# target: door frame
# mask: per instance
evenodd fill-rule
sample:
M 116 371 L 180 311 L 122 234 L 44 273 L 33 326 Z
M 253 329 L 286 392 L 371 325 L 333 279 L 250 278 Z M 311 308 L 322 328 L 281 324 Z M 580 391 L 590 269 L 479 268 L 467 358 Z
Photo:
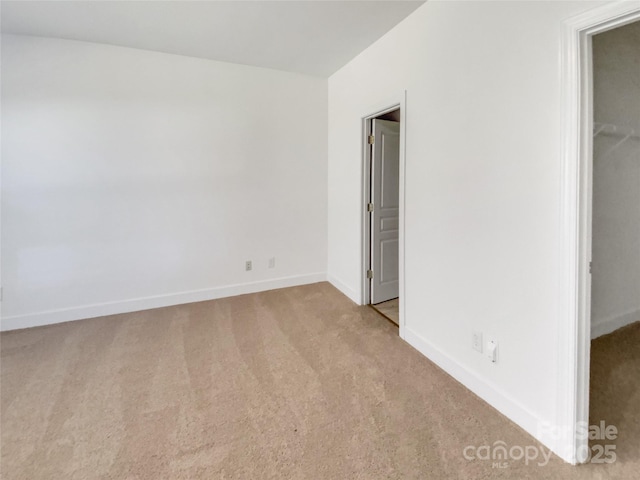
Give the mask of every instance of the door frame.
M 406 137 L 406 90 L 399 93 L 366 109 L 366 113 L 361 117 L 361 141 L 362 157 L 361 176 L 362 180 L 361 211 L 361 242 L 362 248 L 361 269 L 361 304 L 366 305 L 370 304 L 370 289 L 367 271 L 370 255 L 370 217 L 367 207 L 370 196 L 370 150 L 368 142 L 368 128 L 372 119 L 400 108 L 400 135 L 399 158 L 399 234 L 398 262 L 399 274 L 399 336 L 404 339 L 406 294 L 405 283 L 405 203 L 406 151 L 405 147 Z
M 636 2 L 615 2 L 588 11 L 564 22 L 562 32 L 561 80 L 562 84 L 561 111 L 562 152 L 561 169 L 561 228 L 558 351 L 557 405 L 556 438 L 552 439 L 557 453 L 568 462 L 574 464 L 587 462 L 589 456 L 588 437 L 579 434 L 589 422 L 589 389 L 591 324 L 590 313 L 591 291 L 591 277 L 589 271 L 591 256 L 593 118 L 592 57 L 592 36 L 635 21 L 640 20 L 640 5 Z

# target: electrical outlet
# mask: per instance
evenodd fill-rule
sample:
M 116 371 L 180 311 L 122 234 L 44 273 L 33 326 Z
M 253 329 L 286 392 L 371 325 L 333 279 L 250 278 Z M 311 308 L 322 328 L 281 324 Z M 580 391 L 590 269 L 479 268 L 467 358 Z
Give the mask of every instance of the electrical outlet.
M 273 269 L 271 268 L 275 268 L 275 257 L 270 257 L 268 263 L 268 268 Z
M 498 342 L 495 338 L 487 337 L 486 342 L 486 347 L 485 351 L 487 356 L 492 363 L 497 363 L 498 357 Z
M 252 269 L 252 262 L 251 260 L 247 260 L 245 264 L 245 270 L 247 271 L 251 271 Z
M 482 333 L 480 332 L 474 331 L 472 335 L 472 344 L 474 349 L 481 353 L 482 353 L 483 347 L 482 349 L 483 344 L 482 339 Z

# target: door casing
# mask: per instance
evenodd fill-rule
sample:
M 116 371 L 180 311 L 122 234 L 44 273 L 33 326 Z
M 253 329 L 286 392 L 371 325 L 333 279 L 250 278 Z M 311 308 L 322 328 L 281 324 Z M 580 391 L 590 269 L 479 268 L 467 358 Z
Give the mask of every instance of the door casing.
M 406 103 L 407 91 L 402 91 L 401 93 L 392 95 L 387 99 L 373 105 L 365 110 L 365 114 L 361 118 L 361 140 L 362 162 L 361 176 L 362 180 L 361 211 L 361 236 L 362 254 L 360 267 L 361 285 L 361 305 L 370 305 L 370 297 L 369 280 L 366 276 L 371 252 L 369 239 L 370 225 L 370 216 L 366 209 L 370 196 L 370 182 L 368 133 L 371 121 L 377 117 L 398 109 L 400 110 L 400 138 L 399 171 L 399 251 L 398 257 L 399 277 L 399 336 L 404 339 L 406 294 L 405 281 L 405 216 L 406 150 L 405 146 L 406 138 Z

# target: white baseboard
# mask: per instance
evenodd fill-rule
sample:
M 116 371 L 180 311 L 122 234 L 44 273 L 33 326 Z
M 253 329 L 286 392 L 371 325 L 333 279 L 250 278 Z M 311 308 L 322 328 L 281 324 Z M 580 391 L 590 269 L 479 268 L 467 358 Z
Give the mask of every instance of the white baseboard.
M 211 300 L 245 294 L 326 281 L 327 277 L 325 273 L 310 274 L 286 277 L 243 284 L 232 285 L 192 291 L 133 299 L 61 309 L 22 315 L 3 317 L 0 323 L 0 330 L 5 331 L 28 328 L 58 323 L 138 311 L 189 303 Z
M 591 338 L 593 339 L 612 332 L 620 328 L 640 320 L 640 309 L 636 309 L 623 314 L 603 319 L 598 321 L 592 318 L 591 331 Z
M 327 276 L 327 281 L 339 290 L 346 296 L 352 300 L 352 301 L 358 305 L 363 304 L 357 293 L 340 280 L 334 276 L 329 274 Z
M 555 453 L 557 446 L 548 444 L 551 439 L 540 438 L 540 428 L 544 423 L 540 418 L 505 392 L 500 388 L 471 371 L 421 336 L 405 326 L 402 338 L 460 383 L 519 426 Z

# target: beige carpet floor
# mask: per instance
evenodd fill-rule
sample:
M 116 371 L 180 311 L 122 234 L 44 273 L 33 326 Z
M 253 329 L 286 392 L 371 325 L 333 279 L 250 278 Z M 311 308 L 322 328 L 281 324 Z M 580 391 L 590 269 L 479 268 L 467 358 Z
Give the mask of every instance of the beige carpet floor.
M 316 284 L 218 300 L 5 333 L 1 335 L 1 470 L 3 479 L 156 479 L 532 479 L 638 479 L 640 474 L 639 385 L 640 326 L 636 325 L 594 343 L 593 420 L 603 419 L 618 426 L 617 463 L 571 467 L 555 457 L 544 467 L 513 460 L 505 469 L 492 468 L 491 461 L 466 461 L 461 452 L 466 445 L 486 445 L 501 440 L 510 445 L 537 445 L 533 439 L 397 337 L 397 328 L 369 307 L 358 307 L 327 283 Z

